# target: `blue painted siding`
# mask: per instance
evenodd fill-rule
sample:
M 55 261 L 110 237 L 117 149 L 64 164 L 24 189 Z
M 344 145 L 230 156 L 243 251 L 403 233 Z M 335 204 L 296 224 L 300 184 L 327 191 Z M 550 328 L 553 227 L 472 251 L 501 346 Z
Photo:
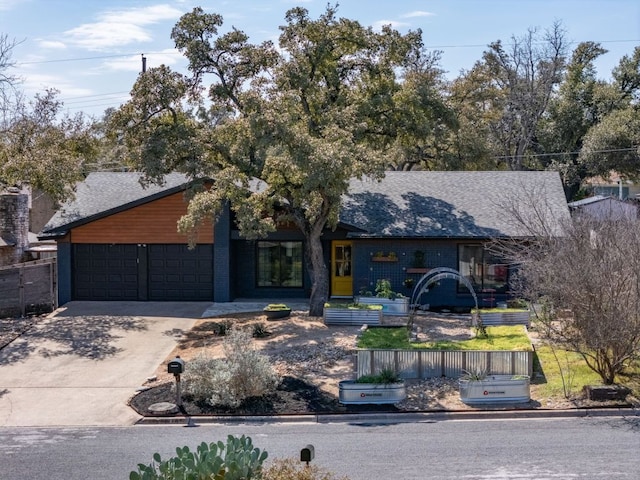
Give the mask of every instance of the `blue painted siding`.
M 412 294 L 413 288 L 404 287 L 404 279 L 412 278 L 415 285 L 423 275 L 422 273 L 408 273 L 407 269 L 413 268 L 414 252 L 418 250 L 425 252 L 424 263 L 426 268 L 446 267 L 458 269 L 457 245 L 461 242 L 442 240 L 358 240 L 354 242 L 354 293 L 358 294 L 362 289 L 374 293 L 377 279 L 389 279 L 393 290 L 407 296 Z M 442 280 L 419 299 L 421 304 L 428 304 L 432 307 L 470 307 L 474 304 L 471 294 L 458 293 L 458 282 L 454 280 Z M 374 258 L 377 252 L 382 252 L 386 257 L 391 251 L 397 255 L 397 262 L 375 262 Z
M 62 306 L 72 300 L 72 274 L 71 269 L 72 261 L 71 257 L 72 243 L 57 242 L 57 268 L 58 272 L 57 276 L 58 286 L 58 305 Z
M 230 211 L 228 204 L 223 207 L 223 211 L 214 226 L 214 247 L 213 260 L 214 282 L 213 300 L 217 302 L 228 302 L 233 300 L 231 288 L 232 283 L 231 274 L 231 264 Z

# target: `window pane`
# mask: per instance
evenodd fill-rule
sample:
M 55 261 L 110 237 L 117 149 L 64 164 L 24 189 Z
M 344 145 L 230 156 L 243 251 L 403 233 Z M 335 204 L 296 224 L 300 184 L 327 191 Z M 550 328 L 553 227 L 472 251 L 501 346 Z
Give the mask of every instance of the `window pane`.
M 302 287 L 302 261 L 303 255 L 302 246 L 302 242 L 270 242 L 263 241 L 258 242 L 257 265 L 257 286 L 262 287 L 274 286 L 281 287 Z
M 480 245 L 459 245 L 458 249 L 459 267 L 459 272 L 470 281 L 473 286 L 475 291 L 480 292 L 484 290 L 490 289 L 497 292 L 508 292 L 508 276 L 509 270 L 508 265 L 488 252 Z M 469 291 L 465 286 L 459 283 L 459 291 L 464 292 Z
M 479 245 L 459 245 L 458 253 L 459 259 L 458 272 L 464 277 L 473 285 L 474 290 L 478 291 L 482 289 L 482 274 L 483 266 L 482 262 L 483 248 Z M 467 293 L 468 289 L 463 284 L 459 283 L 459 290 Z

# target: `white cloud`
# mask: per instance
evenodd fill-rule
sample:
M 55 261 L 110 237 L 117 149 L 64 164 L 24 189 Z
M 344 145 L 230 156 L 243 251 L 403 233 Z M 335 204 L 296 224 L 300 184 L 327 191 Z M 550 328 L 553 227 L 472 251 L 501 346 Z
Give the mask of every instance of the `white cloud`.
M 182 12 L 168 5 L 157 5 L 148 7 L 108 11 L 101 13 L 98 17 L 99 21 L 92 23 L 83 24 L 64 33 L 76 45 L 92 50 L 101 50 L 107 48 L 141 42 L 148 42 L 152 40 L 151 33 L 146 27 L 164 21 L 177 19 L 181 16 Z
M 36 73 L 25 76 L 23 85 L 25 92 L 31 96 L 36 93 L 41 93 L 46 89 L 53 88 L 59 91 L 61 96 L 72 96 L 89 95 L 94 93 L 91 89 L 79 87 L 69 82 L 65 76 L 61 76 L 46 74 L 34 74 Z
M 170 65 L 174 65 L 184 59 L 176 49 L 166 49 L 159 52 L 155 52 L 148 54 L 144 54 L 147 59 L 146 64 L 147 68 L 159 67 L 161 64 Z M 141 71 L 142 62 L 140 54 L 116 59 L 109 60 L 104 62 L 104 67 L 113 71 L 128 71 L 137 72 Z
M 39 47 L 49 49 L 65 49 L 67 48 L 66 44 L 60 41 L 38 40 L 37 40 Z
M 0 11 L 5 11 L 10 10 L 15 6 L 16 6 L 20 4 L 25 4 L 30 2 L 32 0 L 0 0 Z
M 430 12 L 422 11 L 414 11 L 406 14 L 401 15 L 401 18 L 411 18 L 420 17 L 435 16 L 435 14 Z

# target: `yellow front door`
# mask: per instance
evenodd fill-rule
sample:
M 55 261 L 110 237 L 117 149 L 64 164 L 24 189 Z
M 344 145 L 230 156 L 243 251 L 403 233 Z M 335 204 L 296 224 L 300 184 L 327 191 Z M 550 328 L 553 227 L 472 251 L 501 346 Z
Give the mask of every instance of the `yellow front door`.
M 348 297 L 353 296 L 352 263 L 352 242 L 348 241 L 332 241 L 331 271 L 331 296 Z

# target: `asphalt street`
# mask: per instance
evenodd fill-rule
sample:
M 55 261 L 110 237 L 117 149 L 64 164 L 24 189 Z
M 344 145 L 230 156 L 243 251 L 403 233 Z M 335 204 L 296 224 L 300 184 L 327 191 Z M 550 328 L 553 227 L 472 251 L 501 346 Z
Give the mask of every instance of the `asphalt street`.
M 194 447 L 201 442 L 225 440 L 227 435 L 250 435 L 256 447 L 267 450 L 270 458 L 287 457 L 299 458 L 300 449 L 308 444 L 314 444 L 316 456 L 314 463 L 355 480 L 390 479 L 461 479 L 476 480 L 493 479 L 544 480 L 567 479 L 594 480 L 599 479 L 636 480 L 640 471 L 640 417 L 606 417 L 462 420 L 432 421 L 402 424 L 372 422 L 363 424 L 333 423 L 322 424 L 314 423 L 216 424 L 185 426 L 87 427 L 79 428 L 0 428 L 0 479 L 5 480 L 31 479 L 99 480 L 124 479 L 140 463 L 150 463 L 154 452 L 170 457 L 178 446 Z

